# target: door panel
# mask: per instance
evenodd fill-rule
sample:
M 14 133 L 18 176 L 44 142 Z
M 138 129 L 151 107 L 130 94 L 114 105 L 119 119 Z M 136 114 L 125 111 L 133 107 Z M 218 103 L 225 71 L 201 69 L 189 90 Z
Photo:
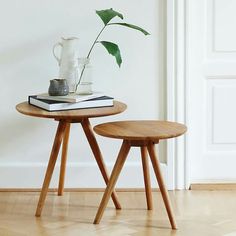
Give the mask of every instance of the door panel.
M 190 160 L 190 170 L 191 182 L 200 182 L 203 180 L 236 180 L 236 105 L 236 29 L 235 25 L 236 21 L 236 17 L 235 13 L 236 7 L 236 0 L 190 0 L 188 6 L 188 16 L 187 21 L 188 25 L 187 38 L 188 42 L 187 53 L 188 81 L 187 108 L 189 132 L 188 133 L 188 157 Z

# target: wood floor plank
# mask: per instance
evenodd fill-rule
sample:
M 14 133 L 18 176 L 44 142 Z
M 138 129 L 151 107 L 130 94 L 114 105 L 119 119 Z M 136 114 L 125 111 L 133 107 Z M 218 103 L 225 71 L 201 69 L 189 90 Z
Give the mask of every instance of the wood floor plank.
M 123 209 L 120 211 L 115 210 L 110 200 L 102 221 L 99 225 L 92 224 L 93 220 L 102 197 L 102 192 L 65 192 L 62 197 L 58 197 L 56 192 L 49 192 L 45 204 L 44 214 L 39 218 L 34 217 L 34 211 L 37 204 L 39 192 L 0 192 L 0 235 L 15 236 L 25 236 L 31 235 L 38 236 L 47 235 L 58 236 L 91 235 L 102 236 L 107 235 L 124 236 L 150 236 L 155 235 L 168 236 L 172 235 L 181 236 L 229 236 L 236 235 L 236 191 L 196 191 L 170 191 L 170 196 L 179 226 L 176 232 L 171 230 L 160 192 L 153 192 L 153 198 L 154 210 L 150 211 L 146 211 L 145 192 L 120 192 L 119 196 Z

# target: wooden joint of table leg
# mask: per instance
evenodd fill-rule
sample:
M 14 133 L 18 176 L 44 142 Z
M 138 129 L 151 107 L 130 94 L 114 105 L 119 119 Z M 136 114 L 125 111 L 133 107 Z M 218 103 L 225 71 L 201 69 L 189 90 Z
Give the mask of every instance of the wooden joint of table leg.
M 153 141 L 147 140 L 131 140 L 129 141 L 131 146 L 138 147 L 147 146 L 151 143 L 152 144 L 158 144 L 159 142 L 159 140 L 154 140 L 156 141 L 151 140 Z
M 80 123 L 84 120 L 80 118 L 81 119 L 68 119 L 64 118 L 66 119 L 56 118 L 53 120 L 58 121 L 65 121 L 67 123 Z

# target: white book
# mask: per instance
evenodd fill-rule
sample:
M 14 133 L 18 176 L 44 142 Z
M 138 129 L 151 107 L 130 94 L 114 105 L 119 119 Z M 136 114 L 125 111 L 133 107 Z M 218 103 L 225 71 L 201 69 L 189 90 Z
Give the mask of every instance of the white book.
M 51 96 L 47 93 L 45 93 L 37 95 L 38 100 L 39 99 L 43 99 L 55 101 L 61 101 L 74 103 L 88 100 L 100 97 L 105 96 L 104 93 L 100 92 L 93 92 L 93 94 L 89 95 L 81 95 L 74 93 L 69 93 L 68 95 L 64 96 Z
M 43 99 L 38 99 L 36 95 L 34 96 L 29 96 L 28 99 L 29 104 L 39 107 L 48 111 L 54 111 L 69 110 L 78 109 L 93 108 L 104 107 L 113 106 L 113 102 L 114 100 L 112 97 L 104 96 L 88 100 L 80 102 L 75 103 L 71 103 L 59 101 L 55 101 Z

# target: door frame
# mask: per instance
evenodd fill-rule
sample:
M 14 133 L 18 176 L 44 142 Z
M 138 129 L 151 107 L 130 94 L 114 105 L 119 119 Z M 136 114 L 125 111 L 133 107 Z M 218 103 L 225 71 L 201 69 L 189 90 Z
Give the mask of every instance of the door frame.
M 167 0 L 166 13 L 167 11 L 166 22 L 167 32 L 166 36 L 167 40 L 167 51 L 166 49 L 167 57 L 166 63 L 167 79 L 167 120 L 174 121 L 186 124 L 188 127 L 188 116 L 187 118 L 188 111 L 187 107 L 188 101 L 188 82 L 187 84 L 188 72 L 187 60 L 188 54 L 188 5 L 186 0 Z M 168 188 L 173 190 L 176 189 L 189 189 L 190 183 L 189 167 L 190 163 L 187 144 L 188 135 L 186 133 L 185 135 L 176 139 L 170 140 L 167 143 L 167 154 Z

